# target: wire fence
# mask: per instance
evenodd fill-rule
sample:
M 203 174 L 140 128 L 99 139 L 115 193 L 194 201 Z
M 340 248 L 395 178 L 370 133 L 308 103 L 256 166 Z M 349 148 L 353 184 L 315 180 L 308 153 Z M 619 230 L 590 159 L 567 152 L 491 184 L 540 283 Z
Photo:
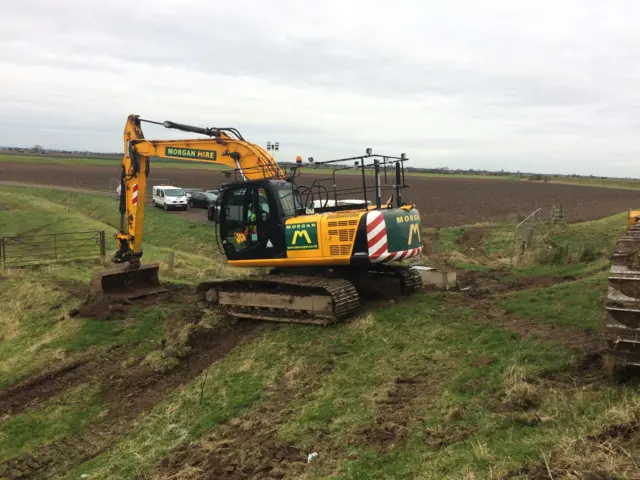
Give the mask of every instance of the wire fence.
M 35 266 L 40 265 L 78 261 L 99 260 L 104 263 L 106 254 L 105 245 L 105 231 L 89 231 L 87 232 L 77 232 L 7 237 L 0 237 L 0 255 L 4 269 L 16 267 Z

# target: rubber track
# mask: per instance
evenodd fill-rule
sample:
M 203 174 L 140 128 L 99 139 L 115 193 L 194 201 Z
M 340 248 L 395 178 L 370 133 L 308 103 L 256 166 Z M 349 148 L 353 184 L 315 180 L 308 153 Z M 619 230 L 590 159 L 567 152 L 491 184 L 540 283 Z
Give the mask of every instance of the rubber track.
M 407 267 L 390 267 L 395 269 L 401 277 L 403 286 L 402 285 L 404 295 L 412 295 L 421 291 L 423 285 L 421 276 L 418 271 L 412 269 Z
M 217 287 L 224 291 L 231 291 L 246 290 L 247 286 L 251 284 L 251 291 L 260 292 L 262 287 L 280 285 L 293 288 L 295 294 L 306 296 L 317 291 L 322 291 L 330 296 L 333 302 L 333 318 L 329 319 L 306 315 L 302 311 L 281 309 L 282 318 L 278 321 L 301 323 L 307 323 L 323 325 L 342 320 L 356 311 L 360 304 L 359 295 L 351 282 L 342 279 L 319 277 L 286 275 L 278 274 L 238 280 L 222 280 L 203 283 L 198 287 L 198 291 Z M 232 307 L 228 307 L 227 312 L 232 316 L 270 320 L 274 320 L 274 308 L 267 308 L 253 307 L 251 313 L 244 313 Z M 263 288 L 264 293 L 271 293 L 273 288 Z
M 369 271 L 370 275 L 375 275 L 378 281 L 384 281 L 385 278 L 401 278 L 401 284 L 402 294 L 408 296 L 419 292 L 422 288 L 422 279 L 419 273 L 409 267 L 390 265 L 379 265 L 373 270 Z
M 609 276 L 609 285 L 606 305 L 607 313 L 607 319 L 605 334 L 610 353 L 630 364 L 640 365 L 640 224 L 635 224 L 620 238 L 611 257 L 611 270 Z

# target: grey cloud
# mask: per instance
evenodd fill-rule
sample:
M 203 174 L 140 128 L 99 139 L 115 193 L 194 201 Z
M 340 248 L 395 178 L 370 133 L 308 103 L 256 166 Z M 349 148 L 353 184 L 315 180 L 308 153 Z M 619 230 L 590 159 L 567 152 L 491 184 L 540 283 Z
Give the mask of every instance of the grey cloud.
M 131 111 L 159 111 L 168 106 L 167 118 L 189 122 L 192 115 L 238 121 L 247 137 L 282 138 L 292 151 L 307 148 L 316 156 L 342 151 L 360 152 L 362 144 L 412 150 L 409 154 L 422 164 L 483 165 L 509 169 L 532 164 L 554 169 L 566 161 L 585 171 L 602 168 L 603 142 L 632 162 L 640 96 L 637 44 L 640 35 L 635 27 L 637 12 L 625 10 L 627 4 L 613 1 L 610 8 L 623 13 L 618 18 L 590 5 L 516 4 L 506 1 L 427 3 L 417 1 L 308 4 L 284 0 L 259 3 L 239 0 L 225 5 L 203 1 L 107 2 L 24 0 L 2 3 L 4 22 L 0 35 L 0 145 L 13 142 L 94 145 L 98 148 L 118 148 L 124 116 Z M 56 88 L 48 92 L 39 76 L 56 71 Z M 244 89 L 222 89 L 249 79 L 260 80 Z M 196 112 L 199 97 L 204 105 Z

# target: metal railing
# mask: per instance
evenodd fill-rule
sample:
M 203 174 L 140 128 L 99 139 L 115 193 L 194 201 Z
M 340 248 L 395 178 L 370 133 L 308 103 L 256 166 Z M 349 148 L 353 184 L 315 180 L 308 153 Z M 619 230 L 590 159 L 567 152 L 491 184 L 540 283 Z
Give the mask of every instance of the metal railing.
M 522 226 L 528 223 L 530 225 L 535 223 L 541 220 L 542 216 L 542 208 L 539 208 L 528 216 L 517 225 L 514 230 L 513 249 L 514 253 L 517 253 L 517 248 L 518 240 L 522 238 L 522 235 L 520 235 Z
M 15 267 L 20 267 L 77 261 L 99 260 L 104 262 L 106 254 L 105 245 L 105 231 L 89 231 L 87 232 L 74 232 L 39 235 L 28 235 L 8 237 L 0 237 L 0 255 L 4 269 Z

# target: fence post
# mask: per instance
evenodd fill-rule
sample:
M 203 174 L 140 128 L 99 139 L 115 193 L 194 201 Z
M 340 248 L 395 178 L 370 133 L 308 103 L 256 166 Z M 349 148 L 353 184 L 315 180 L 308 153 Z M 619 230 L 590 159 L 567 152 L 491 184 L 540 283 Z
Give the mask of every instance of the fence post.
M 170 251 L 168 257 L 168 266 L 169 270 L 173 269 L 174 263 L 174 251 Z
M 57 235 L 54 234 L 54 263 L 56 263 L 58 262 L 57 251 Z
M 106 256 L 105 237 L 105 231 L 100 231 L 99 234 L 100 247 L 100 251 L 101 263 L 104 264 L 106 260 Z
M 5 254 L 4 241 L 4 237 L 0 237 L 0 259 L 2 262 L 2 269 L 6 271 L 6 261 Z

